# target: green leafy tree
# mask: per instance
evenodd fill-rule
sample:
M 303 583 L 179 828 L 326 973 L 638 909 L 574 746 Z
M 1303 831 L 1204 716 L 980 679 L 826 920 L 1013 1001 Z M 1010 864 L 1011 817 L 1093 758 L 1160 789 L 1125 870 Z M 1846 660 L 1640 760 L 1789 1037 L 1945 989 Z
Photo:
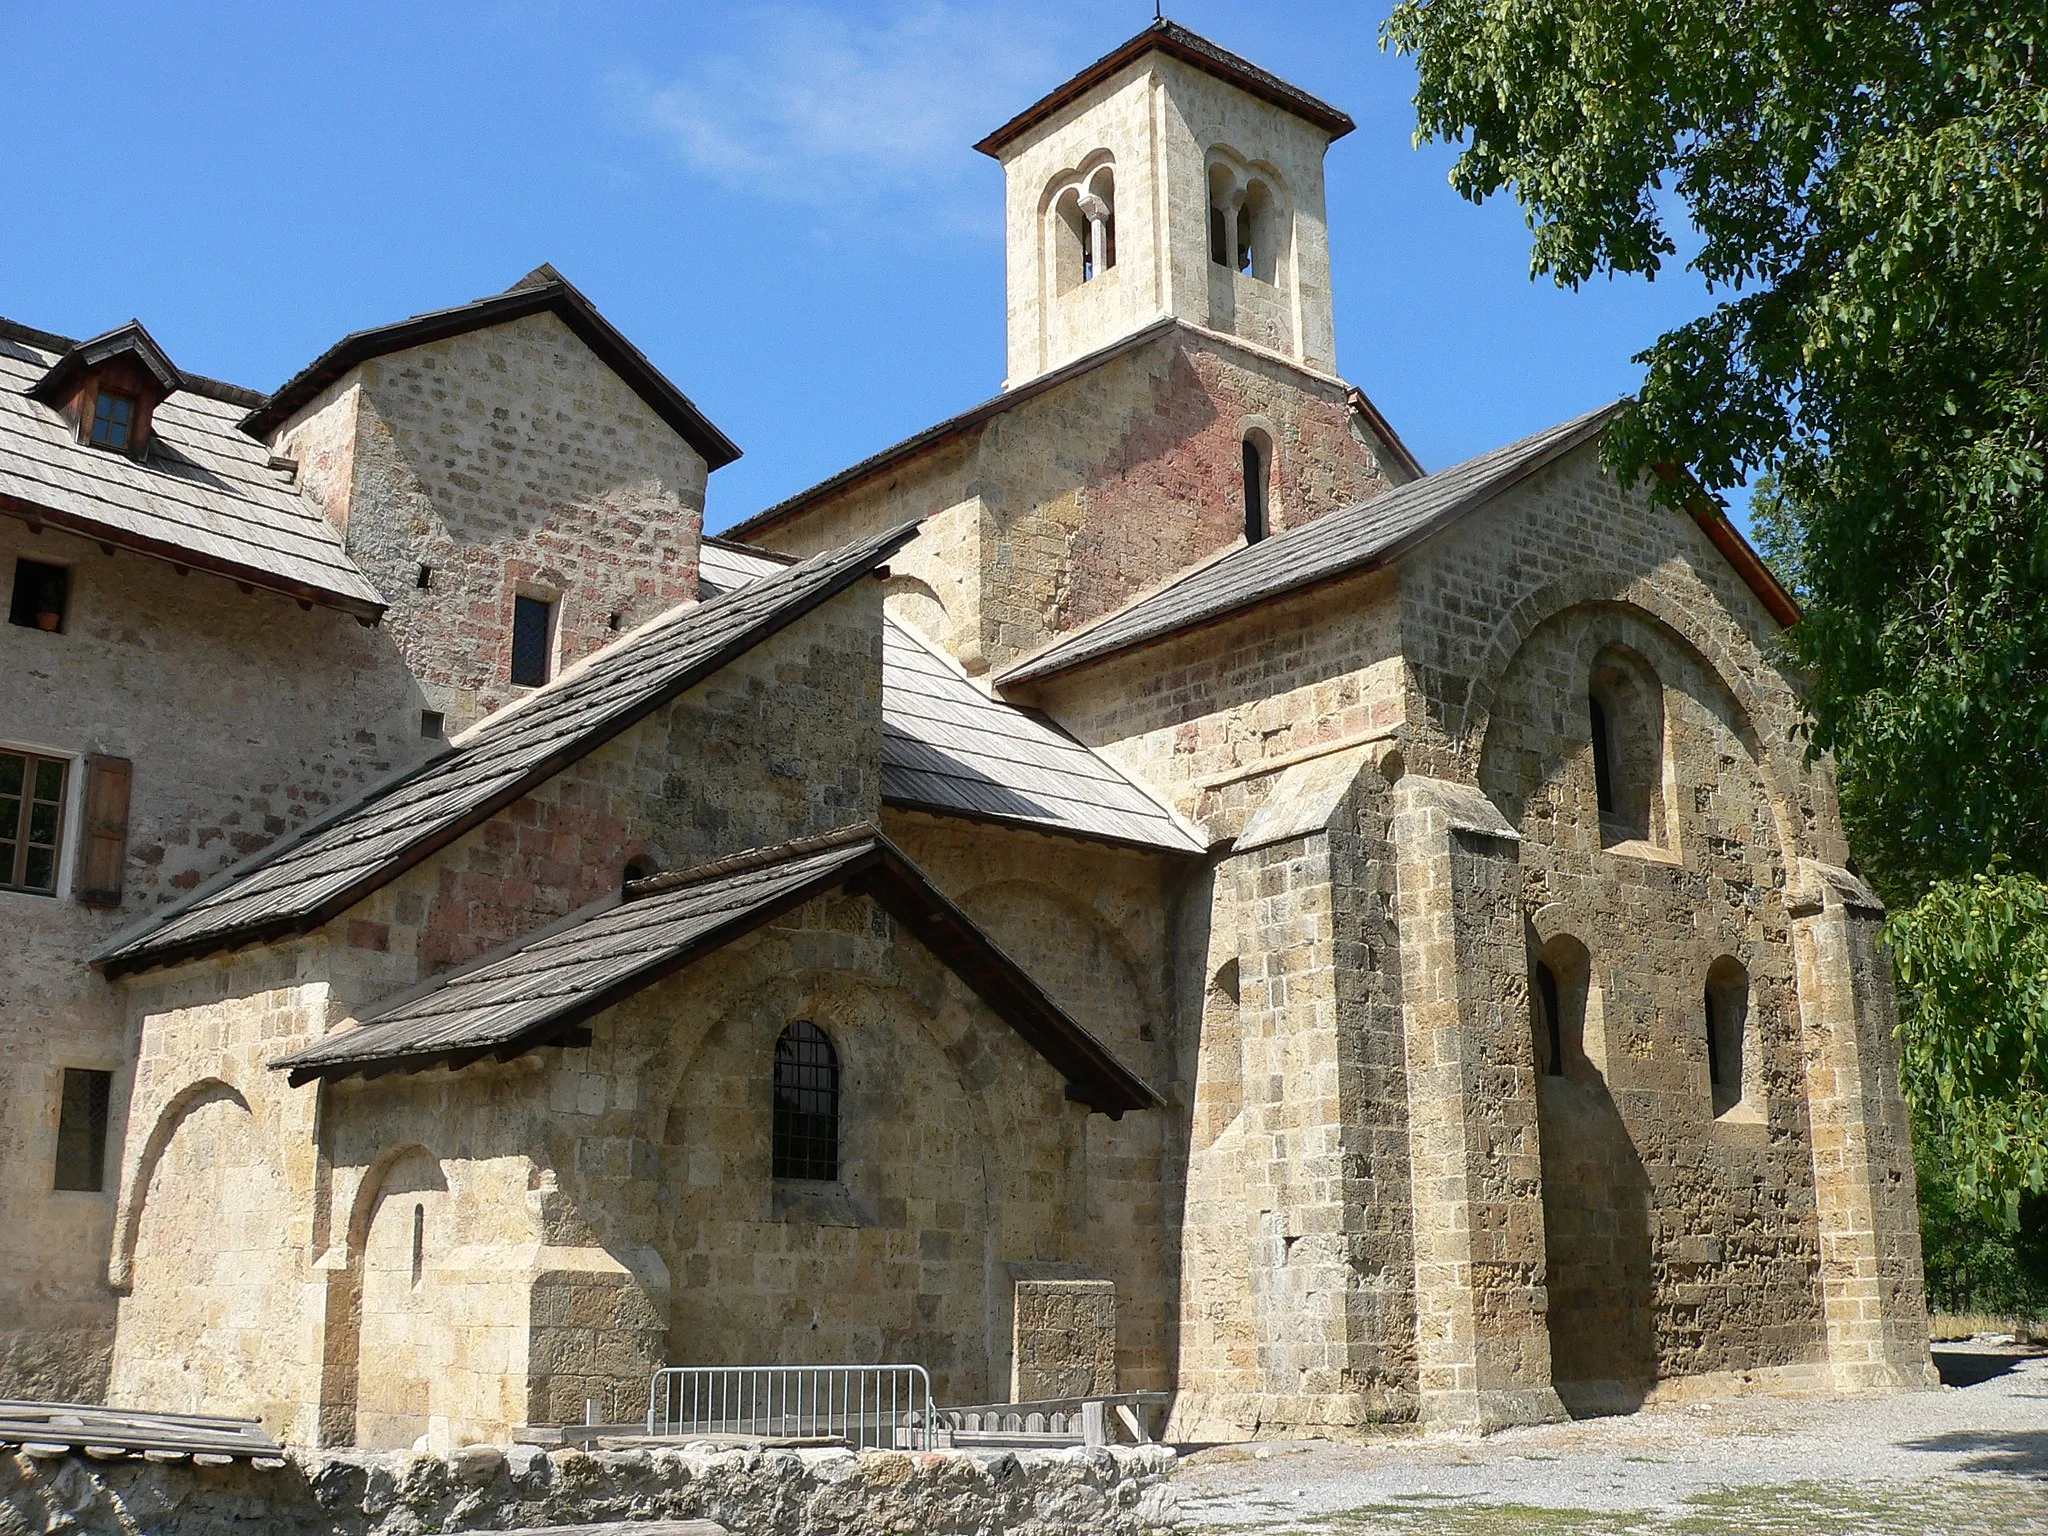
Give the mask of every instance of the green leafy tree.
M 1651 276 L 1680 255 L 1710 285 L 1712 309 L 1643 353 L 1644 386 L 1605 442 L 1608 460 L 1624 473 L 1677 464 L 1711 490 L 1768 471 L 1758 526 L 1807 610 L 1785 643 L 1810 680 L 1810 747 L 1835 755 L 1854 844 L 1895 913 L 1887 933 L 1907 987 L 1906 1062 L 1916 1111 L 1965 1201 L 2014 1217 L 2023 1191 L 2048 1189 L 2048 696 L 2048 337 L 2048 6 L 2033 0 L 1402 0 L 1382 39 L 1419 66 L 1418 137 L 1459 144 L 1452 184 L 1474 202 L 1507 191 L 1522 204 L 1533 232 L 1533 270 L 1572 287 L 1599 273 Z

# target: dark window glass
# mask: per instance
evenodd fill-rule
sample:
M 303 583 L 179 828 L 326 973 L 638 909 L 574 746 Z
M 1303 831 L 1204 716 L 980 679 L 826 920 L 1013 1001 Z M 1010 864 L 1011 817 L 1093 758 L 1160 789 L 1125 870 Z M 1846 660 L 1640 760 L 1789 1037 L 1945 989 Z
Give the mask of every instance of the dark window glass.
M 784 1028 L 775 1048 L 772 1141 L 773 1177 L 780 1179 L 836 1180 L 838 1176 L 839 1078 L 836 1054 L 828 1038 L 810 1022 L 797 1021 Z
M 99 1192 L 104 1189 L 105 1155 L 112 1074 L 106 1071 L 67 1068 L 64 1072 L 58 1132 L 54 1188 L 58 1190 Z
M 98 445 L 123 450 L 129 447 L 135 402 L 131 397 L 102 389 L 96 396 L 89 440 Z
M 1268 479 L 1265 455 L 1256 441 L 1247 438 L 1243 444 L 1243 474 L 1246 538 L 1249 543 L 1259 542 L 1267 535 L 1267 501 Z
M 1598 811 L 1612 813 L 1615 807 L 1609 737 L 1605 713 L 1597 698 L 1588 698 L 1591 728 Z
M 0 888 L 48 895 L 55 892 L 67 765 L 63 760 L 20 753 L 0 752 Z
M 68 567 L 24 559 L 16 560 L 8 621 L 15 625 L 55 632 L 62 629 L 68 601 Z
M 420 715 L 420 736 L 425 739 L 440 739 L 445 733 L 445 714 L 439 711 L 423 710 Z
M 1564 1054 L 1560 990 L 1554 973 L 1548 964 L 1539 961 L 1536 968 L 1537 995 L 1548 1047 L 1548 1059 L 1543 1068 L 1548 1075 L 1564 1075 Z
M 545 600 L 521 595 L 515 599 L 511 671 L 511 683 L 522 686 L 540 686 L 548 681 L 549 644 L 554 604 Z
M 1723 1086 L 1723 1073 L 1720 1045 L 1720 1038 L 1725 1022 L 1718 1016 L 1717 999 L 1711 984 L 1705 991 L 1704 1006 L 1710 1083 L 1717 1088 Z

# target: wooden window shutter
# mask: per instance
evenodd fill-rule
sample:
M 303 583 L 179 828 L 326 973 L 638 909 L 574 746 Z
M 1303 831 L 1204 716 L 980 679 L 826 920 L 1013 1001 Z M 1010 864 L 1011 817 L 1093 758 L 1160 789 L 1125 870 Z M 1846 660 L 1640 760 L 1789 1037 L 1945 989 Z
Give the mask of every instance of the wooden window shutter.
M 132 775 L 131 760 L 94 753 L 86 758 L 87 778 L 81 834 L 77 900 L 88 906 L 118 908 L 122 903 Z

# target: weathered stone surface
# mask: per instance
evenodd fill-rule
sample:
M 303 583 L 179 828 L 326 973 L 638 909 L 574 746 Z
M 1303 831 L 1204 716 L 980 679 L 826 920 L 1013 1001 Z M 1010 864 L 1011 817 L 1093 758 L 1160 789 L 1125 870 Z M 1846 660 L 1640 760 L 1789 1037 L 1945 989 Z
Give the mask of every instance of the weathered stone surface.
M 894 1536 L 907 1531 L 978 1536 L 1146 1536 L 1171 1530 L 1180 1520 L 1169 1477 L 1175 1453 L 1163 1447 L 981 1453 L 714 1450 L 708 1446 L 594 1452 L 513 1446 L 498 1453 L 490 1477 L 474 1476 L 482 1447 L 465 1448 L 469 1462 L 399 1453 L 293 1451 L 280 1468 L 206 1467 L 0 1454 L 0 1533 L 64 1531 L 83 1536 L 206 1536 L 259 1528 L 271 1536 L 416 1536 L 420 1533 L 501 1530 L 617 1536 Z

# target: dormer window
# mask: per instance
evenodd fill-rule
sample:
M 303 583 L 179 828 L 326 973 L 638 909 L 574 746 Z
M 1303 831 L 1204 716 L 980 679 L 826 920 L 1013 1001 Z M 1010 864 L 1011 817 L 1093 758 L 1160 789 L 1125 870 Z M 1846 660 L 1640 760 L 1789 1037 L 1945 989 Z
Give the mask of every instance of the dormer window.
M 96 392 L 88 440 L 95 445 L 123 452 L 129 451 L 136 413 L 136 401 L 133 396 L 103 387 Z
M 79 443 L 140 459 L 148 451 L 156 408 L 183 386 L 182 376 L 138 321 L 78 345 L 61 357 L 29 391 L 31 397 L 61 413 L 73 428 Z

